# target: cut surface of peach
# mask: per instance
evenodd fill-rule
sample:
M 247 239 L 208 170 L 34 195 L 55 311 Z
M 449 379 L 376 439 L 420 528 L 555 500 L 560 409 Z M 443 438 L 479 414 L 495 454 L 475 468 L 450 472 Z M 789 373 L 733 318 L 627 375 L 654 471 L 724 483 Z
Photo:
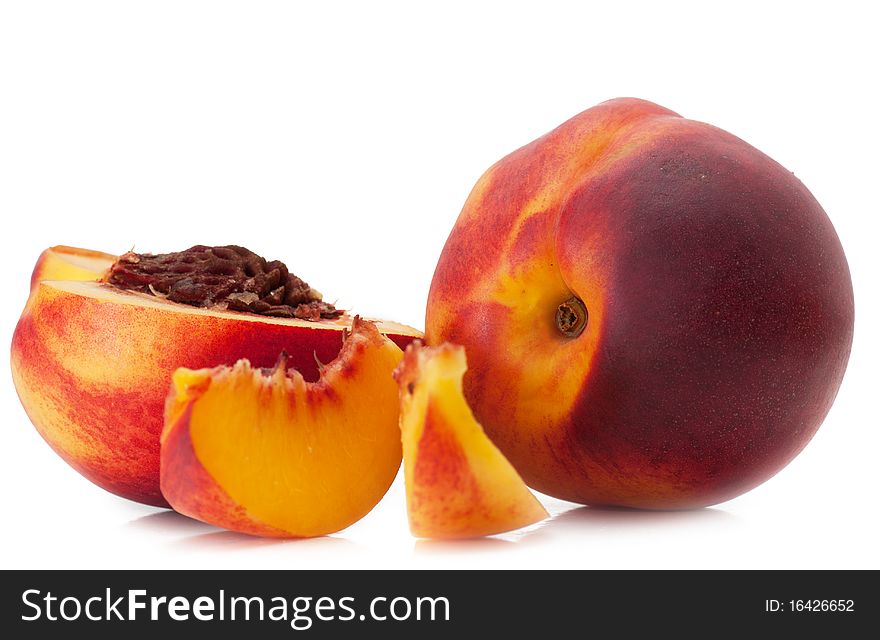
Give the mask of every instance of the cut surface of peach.
M 117 256 L 94 250 L 58 245 L 45 250 L 40 256 L 32 273 L 31 286 L 32 291 L 40 281 L 47 280 L 98 280 L 111 266 L 117 258 Z
M 530 491 L 512 466 L 490 440 L 474 417 L 462 393 L 462 378 L 467 368 L 464 348 L 446 343 L 436 347 L 424 347 L 417 340 L 407 348 L 404 360 L 395 372 L 401 399 L 401 424 L 408 514 L 412 533 L 418 537 L 444 539 L 476 537 L 497 534 L 526 526 L 547 518 L 547 512 Z
M 162 493 L 175 510 L 205 522 L 248 534 L 281 537 L 307 537 L 323 535 L 343 529 L 368 513 L 386 492 L 400 467 L 401 445 L 398 427 L 398 392 L 391 373 L 402 358 L 401 349 L 378 331 L 374 324 L 356 318 L 337 358 L 323 367 L 317 382 L 306 382 L 299 372 L 287 369 L 284 355 L 272 370 L 254 368 L 245 359 L 231 366 L 199 370 L 177 369 L 166 406 L 166 421 L 162 436 L 160 473 Z

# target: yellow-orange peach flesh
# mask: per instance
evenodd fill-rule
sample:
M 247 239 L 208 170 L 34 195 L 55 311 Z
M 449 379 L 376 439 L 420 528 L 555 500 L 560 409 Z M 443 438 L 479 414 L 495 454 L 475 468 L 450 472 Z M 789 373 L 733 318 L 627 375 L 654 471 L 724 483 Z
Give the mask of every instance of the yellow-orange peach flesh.
M 403 355 L 399 347 L 379 333 L 374 324 L 356 319 L 338 357 L 323 368 L 317 382 L 306 382 L 300 373 L 287 367 L 285 355 L 273 370 L 257 370 L 244 360 L 233 365 L 201 370 L 178 369 L 173 378 L 173 386 L 167 405 L 161 452 L 161 487 L 165 497 L 175 510 L 214 525 L 249 534 L 280 537 L 312 537 L 339 531 L 362 517 L 381 499 L 395 477 L 401 461 L 397 389 L 391 375 Z
M 100 279 L 116 260 L 117 256 L 94 250 L 58 245 L 45 250 L 40 256 L 33 270 L 31 280 L 31 290 L 35 288 L 38 283 L 44 280 L 71 280 L 94 281 Z

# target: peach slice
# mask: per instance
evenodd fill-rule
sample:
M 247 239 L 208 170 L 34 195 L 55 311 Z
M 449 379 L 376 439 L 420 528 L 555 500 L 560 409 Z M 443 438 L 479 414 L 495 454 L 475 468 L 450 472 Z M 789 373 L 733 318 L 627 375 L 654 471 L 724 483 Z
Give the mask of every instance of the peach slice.
M 100 282 L 38 281 L 16 328 L 12 341 L 11 360 L 13 379 L 22 404 L 39 433 L 61 457 L 94 483 L 120 496 L 155 506 L 168 506 L 159 487 L 159 458 L 164 406 L 172 373 L 179 367 L 198 369 L 232 364 L 245 357 L 256 367 L 272 367 L 282 350 L 288 352 L 288 365 L 297 369 L 308 380 L 318 379 L 317 358 L 326 363 L 336 358 L 342 345 L 342 332 L 352 324 L 350 315 L 314 320 L 273 317 L 226 309 L 196 307 Z M 98 267 L 101 255 L 53 249 L 43 253 L 41 273 L 60 273 L 58 266 Z M 403 347 L 421 332 L 393 322 L 378 322 L 378 330 Z M 66 270 L 68 277 L 83 275 L 81 271 Z
M 434 347 L 424 347 L 417 340 L 407 348 L 403 362 L 395 372 L 401 399 L 401 426 L 407 499 L 410 528 L 415 536 L 429 538 L 464 538 L 491 535 L 527 526 L 548 517 L 547 512 L 526 486 L 514 468 L 486 435 L 467 404 L 462 391 L 462 378 L 467 368 L 465 348 L 447 343 Z
M 259 370 L 243 359 L 234 365 L 199 370 L 177 369 L 167 403 L 165 428 L 161 440 L 161 486 L 164 496 L 176 511 L 208 523 L 247 534 L 277 537 L 307 537 L 323 535 L 343 529 L 368 513 L 387 491 L 401 463 L 401 445 L 398 427 L 398 392 L 391 373 L 403 357 L 400 348 L 380 333 L 374 324 L 355 318 L 338 358 L 322 368 L 317 382 L 306 382 L 299 372 L 288 368 L 288 356 L 283 355 L 273 370 Z

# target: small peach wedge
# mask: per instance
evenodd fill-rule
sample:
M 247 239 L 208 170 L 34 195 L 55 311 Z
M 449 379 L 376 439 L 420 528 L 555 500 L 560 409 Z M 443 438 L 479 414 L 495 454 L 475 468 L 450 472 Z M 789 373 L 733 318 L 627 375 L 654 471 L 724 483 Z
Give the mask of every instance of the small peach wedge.
M 176 511 L 202 521 L 242 533 L 271 537 L 311 537 L 337 532 L 363 517 L 378 503 L 394 479 L 401 461 L 401 445 L 398 427 L 398 393 L 391 373 L 403 357 L 400 348 L 380 333 L 374 324 L 356 317 L 337 358 L 322 368 L 317 382 L 307 382 L 297 370 L 288 369 L 285 353 L 273 370 L 254 368 L 246 359 L 231 365 L 199 370 L 177 369 L 166 406 L 166 423 L 161 439 L 160 483 L 163 495 Z
M 547 512 L 526 486 L 514 468 L 486 435 L 467 404 L 462 391 L 462 378 L 467 368 L 465 348 L 447 343 L 434 347 L 424 347 L 417 341 L 407 347 L 404 360 L 395 372 L 401 400 L 401 427 L 408 512 L 411 531 L 417 537 L 442 539 L 467 538 L 497 534 L 527 526 L 549 517 Z

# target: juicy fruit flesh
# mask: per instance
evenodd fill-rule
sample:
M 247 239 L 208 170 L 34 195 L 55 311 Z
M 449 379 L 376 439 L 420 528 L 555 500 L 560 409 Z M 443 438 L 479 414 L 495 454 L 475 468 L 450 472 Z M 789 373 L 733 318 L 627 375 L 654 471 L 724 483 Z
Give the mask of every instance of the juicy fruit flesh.
M 41 261 L 50 261 L 58 265 L 57 270 L 46 270 L 41 273 L 41 279 L 46 280 L 62 279 L 67 280 L 86 280 L 97 279 L 108 269 L 117 258 L 113 255 L 97 251 L 59 245 L 45 251 L 41 257 Z M 67 273 L 61 273 L 65 268 L 70 271 Z
M 36 288 L 40 281 L 47 280 L 98 280 L 116 260 L 116 256 L 93 250 L 83 249 L 62 245 L 58 245 L 45 250 L 38 259 L 31 276 L 31 292 Z
M 122 290 L 131 290 L 162 297 L 170 301 L 200 307 L 221 308 L 275 317 L 297 318 L 309 320 L 338 317 L 343 313 L 330 304 L 322 302 L 322 295 L 289 271 L 285 264 L 279 261 L 268 261 L 249 250 L 235 245 L 212 247 L 198 245 L 184 251 L 158 255 L 127 253 L 119 258 L 110 268 L 104 281 Z
M 403 357 L 399 348 L 379 333 L 372 324 L 357 319 L 337 359 L 324 366 L 319 381 L 308 384 L 296 370 L 287 370 L 283 359 L 270 373 L 254 368 L 245 360 L 231 367 L 194 371 L 182 368 L 174 374 L 172 394 L 168 402 L 163 443 L 173 429 L 188 428 L 195 455 L 202 467 L 234 504 L 241 505 L 250 520 L 291 536 L 315 536 L 341 530 L 367 513 L 387 490 L 400 466 L 401 448 L 398 427 L 397 390 L 390 373 Z M 219 516 L 188 511 L 185 487 L 175 487 L 178 470 L 164 467 L 167 453 L 163 450 L 162 487 L 167 498 L 179 511 L 221 526 L 236 527 Z
M 87 250 L 64 246 L 57 246 L 50 249 L 60 261 L 62 260 L 71 266 L 88 272 L 100 274 L 104 272 L 117 257 L 101 252 L 91 250 Z M 44 279 L 56 279 L 50 277 Z
M 448 344 L 436 348 L 422 347 L 415 343 L 407 349 L 404 363 L 396 372 L 401 394 L 401 425 L 408 510 L 413 535 L 431 538 L 460 538 L 491 535 L 523 527 L 546 518 L 547 513 L 523 482 L 515 470 L 485 434 L 464 399 L 461 378 L 467 368 L 464 349 Z

